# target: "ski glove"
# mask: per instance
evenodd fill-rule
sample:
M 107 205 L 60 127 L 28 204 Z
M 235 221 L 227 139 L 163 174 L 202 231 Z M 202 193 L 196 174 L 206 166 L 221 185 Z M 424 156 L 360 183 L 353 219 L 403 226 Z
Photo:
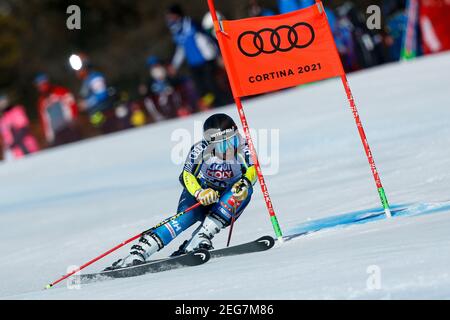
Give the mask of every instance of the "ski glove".
M 242 179 L 240 180 L 234 184 L 231 190 L 236 201 L 241 202 L 247 199 L 250 186 L 250 182 L 246 179 Z
M 219 195 L 218 191 L 216 191 L 210 188 L 207 189 L 202 189 L 197 191 L 195 195 L 196 199 L 200 203 L 204 206 L 208 206 L 219 201 Z

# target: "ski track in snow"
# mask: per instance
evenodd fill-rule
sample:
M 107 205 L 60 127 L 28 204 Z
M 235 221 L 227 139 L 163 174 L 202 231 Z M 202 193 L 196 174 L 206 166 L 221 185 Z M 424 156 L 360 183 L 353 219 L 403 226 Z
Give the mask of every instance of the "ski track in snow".
M 171 152 L 176 143 L 170 140 L 175 129 L 194 130 L 193 120 L 203 122 L 211 113 L 198 114 L 190 118 L 171 121 L 49 150 L 14 163 L 0 164 L 0 299 L 381 299 L 450 298 L 450 95 L 447 90 L 450 79 L 450 54 L 446 53 L 405 63 L 387 65 L 353 74 L 348 78 L 389 200 L 394 208 L 405 208 L 388 221 L 380 215 L 379 199 L 340 80 L 334 79 L 285 91 L 243 102 L 250 125 L 256 129 L 279 129 L 279 173 L 265 177 L 282 228 L 290 241 L 267 252 L 212 260 L 205 265 L 127 279 L 91 283 L 76 290 L 67 289 L 64 283 L 50 290 L 43 290 L 44 286 L 66 272 L 68 266 L 83 263 L 174 213 L 181 188 L 178 182 L 181 165 L 171 162 Z M 232 243 L 245 242 L 273 232 L 259 188 L 253 200 L 235 227 Z M 380 290 L 368 290 L 369 266 L 377 266 L 381 273 Z M 127 252 L 128 246 L 84 271 L 95 272 Z M 190 234 L 190 229 L 155 258 L 161 257 L 171 252 Z M 225 245 L 227 232 L 223 232 L 215 240 L 216 248 Z M 235 108 L 231 106 L 219 110 L 239 119 Z

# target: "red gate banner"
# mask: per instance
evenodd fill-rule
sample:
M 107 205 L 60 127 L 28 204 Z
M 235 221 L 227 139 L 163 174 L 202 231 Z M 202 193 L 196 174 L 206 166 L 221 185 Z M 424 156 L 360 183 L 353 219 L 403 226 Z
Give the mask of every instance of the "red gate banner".
M 233 95 L 239 97 L 254 95 L 286 88 L 333 77 L 345 75 L 328 22 L 325 12 L 321 4 L 317 4 L 307 8 L 286 14 L 268 17 L 261 17 L 238 20 L 225 20 L 221 22 L 218 38 L 231 84 Z

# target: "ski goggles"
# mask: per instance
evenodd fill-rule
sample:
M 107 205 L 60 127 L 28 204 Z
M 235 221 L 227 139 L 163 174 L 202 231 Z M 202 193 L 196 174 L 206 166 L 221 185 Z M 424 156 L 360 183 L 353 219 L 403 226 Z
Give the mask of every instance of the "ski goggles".
M 219 153 L 224 154 L 226 153 L 228 149 L 232 148 L 235 149 L 239 147 L 239 139 L 237 135 L 233 135 L 233 136 L 221 141 L 215 142 L 214 143 L 215 150 Z

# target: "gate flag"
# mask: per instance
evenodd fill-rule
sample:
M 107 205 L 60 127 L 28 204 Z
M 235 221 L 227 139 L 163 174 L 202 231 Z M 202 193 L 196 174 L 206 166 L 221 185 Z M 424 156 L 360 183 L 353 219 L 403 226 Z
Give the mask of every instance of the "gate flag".
M 254 95 L 286 88 L 333 77 L 345 75 L 342 65 L 326 15 L 321 5 L 314 5 L 307 8 L 281 15 L 266 17 L 260 17 L 237 20 L 223 20 L 218 27 L 222 31 L 217 33 L 220 46 L 231 85 L 234 97 L 240 97 Z
M 388 200 L 369 145 L 348 81 L 339 56 L 323 5 L 320 0 L 316 0 L 316 4 L 307 8 L 277 16 L 251 18 L 239 20 L 218 20 L 213 0 L 208 0 L 209 9 L 213 20 L 216 33 L 235 101 L 253 161 L 255 165 L 259 182 L 275 233 L 279 242 L 283 243 L 283 236 L 259 162 L 242 103 L 241 97 L 264 93 L 334 77 L 340 77 L 360 136 L 385 213 L 388 218 L 392 217 Z

